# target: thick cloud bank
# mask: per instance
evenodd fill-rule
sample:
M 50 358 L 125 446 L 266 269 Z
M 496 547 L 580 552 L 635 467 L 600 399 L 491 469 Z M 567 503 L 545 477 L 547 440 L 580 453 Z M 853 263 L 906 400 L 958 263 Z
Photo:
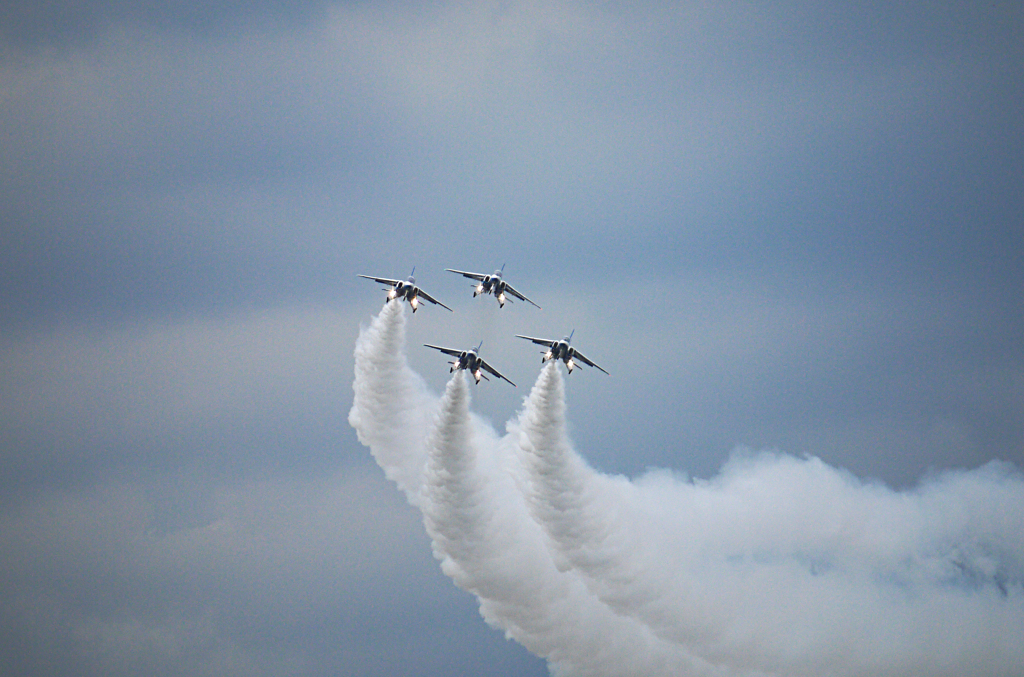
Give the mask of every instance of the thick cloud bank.
M 698 482 L 657 471 L 635 480 L 598 474 L 575 452 L 567 434 L 563 378 L 555 363 L 545 366 L 519 414 L 502 437 L 470 411 L 469 389 L 464 375 L 457 371 L 441 399 L 429 393 L 422 379 L 409 368 L 404 355 L 406 309 L 389 303 L 358 338 L 355 354 L 355 397 L 349 420 L 387 474 L 420 510 L 445 574 L 478 597 L 484 619 L 548 661 L 554 675 L 782 675 L 1013 674 L 1024 662 L 1024 482 L 1012 467 L 993 463 L 974 471 L 938 474 L 909 492 L 863 482 L 816 459 L 800 459 L 773 453 L 737 453 L 716 479 Z

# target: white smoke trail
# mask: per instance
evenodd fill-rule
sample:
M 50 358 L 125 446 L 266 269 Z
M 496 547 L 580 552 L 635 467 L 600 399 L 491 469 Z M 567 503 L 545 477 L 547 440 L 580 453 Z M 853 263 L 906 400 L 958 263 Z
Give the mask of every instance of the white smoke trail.
M 423 502 L 425 524 L 444 572 L 460 586 L 479 597 L 481 613 L 489 624 L 500 628 L 535 654 L 547 659 L 554 675 L 649 675 L 720 674 L 689 655 L 685 648 L 659 640 L 638 622 L 617 615 L 591 595 L 575 572 L 558 572 L 552 561 L 539 526 L 531 518 L 512 474 L 517 431 L 499 440 L 493 430 L 469 414 L 469 395 L 465 376 L 458 370 L 448 385 L 439 410 L 437 426 L 430 438 Z
M 424 513 L 424 520 L 443 570 L 461 586 L 477 595 L 483 617 L 547 661 L 555 675 L 644 675 L 716 674 L 689 657 L 685 648 L 664 643 L 636 621 L 617 616 L 591 595 L 576 573 L 560 573 L 554 566 L 540 527 L 531 518 L 514 474 L 523 474 L 515 456 L 519 434 L 516 429 L 501 439 L 484 421 L 469 414 L 469 398 L 464 374 L 456 372 L 439 407 L 421 379 L 408 368 L 404 353 L 406 313 L 399 304 L 389 304 L 360 335 L 355 349 L 355 399 L 348 419 L 386 473 Z
M 355 363 L 354 398 L 348 419 L 360 442 L 369 448 L 378 464 L 384 469 L 387 478 L 395 482 L 414 506 L 419 502 L 423 469 L 426 458 L 425 441 L 437 404 L 437 398 L 430 395 L 423 379 L 409 368 L 405 354 L 406 309 L 402 303 L 386 303 L 379 315 L 374 318 L 368 328 L 361 328 L 354 352 Z
M 948 473 L 903 493 L 861 482 L 820 462 L 770 454 L 738 456 L 711 482 L 689 482 L 661 472 L 631 481 L 594 472 L 575 452 L 566 433 L 562 374 L 552 365 L 543 370 L 520 416 L 501 438 L 485 423 L 470 414 L 465 378 L 457 374 L 440 405 L 404 357 L 405 308 L 389 303 L 356 343 L 355 399 L 349 419 L 384 471 L 421 508 L 442 567 L 458 584 L 479 596 L 483 617 L 548 661 L 555 674 L 775 674 L 779 675 L 1018 674 L 1024 658 L 1024 483 L 1012 468 L 993 464 L 972 472 Z
M 529 475 L 524 487 L 535 519 L 543 525 L 561 559 L 584 576 L 591 591 L 612 609 L 646 623 L 657 634 L 734 673 L 754 670 L 787 675 L 1020 674 L 1024 654 L 1024 481 L 1010 468 L 994 464 L 972 472 L 949 473 L 904 493 L 859 481 L 818 461 L 765 454 L 736 459 L 712 482 L 687 482 L 659 472 L 633 482 L 596 473 L 574 452 L 566 433 L 564 391 L 561 374 L 551 365 L 543 370 L 525 405 L 520 436 L 521 457 Z

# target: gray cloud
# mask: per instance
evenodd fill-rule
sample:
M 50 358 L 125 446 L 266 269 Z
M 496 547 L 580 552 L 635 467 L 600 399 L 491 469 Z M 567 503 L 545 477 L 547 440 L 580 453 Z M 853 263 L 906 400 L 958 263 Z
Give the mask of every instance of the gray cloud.
M 342 372 L 334 341 L 346 332 L 337 314 L 319 306 L 167 322 L 110 328 L 82 328 L 30 336 L 0 349 L 2 415 L 5 446 L 9 449 L 3 475 L 6 488 L 95 481 L 110 471 L 159 475 L 203 467 L 205 479 L 251 473 L 289 449 L 289 467 L 306 472 L 333 466 L 334 450 L 345 431 L 341 426 L 344 391 L 338 380 Z
M 158 533 L 200 528 L 217 511 L 216 492 L 258 479 L 274 485 L 333 477 L 362 455 L 346 422 L 351 342 L 383 298 L 359 273 L 402 277 L 415 265 L 421 283 L 456 311 L 417 312 L 408 357 L 432 390 L 442 392 L 448 372 L 417 343 L 477 344 L 518 383 L 530 383 L 540 357 L 512 334 L 563 335 L 575 327 L 579 344 L 613 374 L 574 374 L 567 382 L 572 437 L 596 467 L 635 476 L 654 465 L 705 479 L 715 477 L 736 445 L 779 449 L 906 490 L 926 475 L 1001 460 L 1024 465 L 1020 291 L 1021 153 L 1021 11 L 1011 3 L 975 7 L 790 4 L 771 8 L 587 6 L 558 2 L 389 6 L 343 3 L 275 7 L 221 3 L 200 10 L 116 3 L 7 5 L 0 12 L 0 128 L 0 442 L 3 454 L 0 512 L 7 520 L 41 492 L 84 495 L 98 487 L 140 487 Z M 408 638 L 391 671 L 455 672 L 453 660 L 476 667 L 507 648 L 463 596 L 453 631 L 417 606 L 368 607 L 374 633 L 399 618 Z M 100 591 L 82 601 L 90 641 L 150 643 L 134 655 L 156 655 L 167 632 L 195 643 L 216 624 L 140 586 L 132 588 L 132 608 L 152 605 L 151 616 L 99 615 Z M 67 610 L 76 588 L 66 583 L 25 598 L 5 623 L 67 663 L 86 665 Z M 475 301 L 445 267 L 490 271 L 504 263 L 510 278 L 545 310 Z M 253 623 L 235 625 L 219 656 L 248 656 L 278 607 L 262 598 L 247 606 Z M 523 391 L 475 389 L 473 410 L 499 427 L 521 405 Z M 320 654 L 339 655 L 325 635 L 308 631 L 291 667 Z M 41 652 L 17 654 L 36 668 L 50 660 Z M 346 653 L 350 665 L 373 666 L 375 658 Z M 68 530 L 51 532 L 49 549 L 60 550 Z M 98 551 L 115 547 L 89 530 Z M 101 500 L 79 510 L 110 513 Z
M 1021 207 L 1008 188 L 1020 139 L 1006 105 L 1021 94 L 994 66 L 1016 51 L 999 34 L 999 16 L 976 17 L 965 24 L 994 32 L 992 42 L 954 41 L 951 52 L 933 48 L 963 24 L 925 14 L 915 33 L 912 15 L 898 22 L 910 39 L 877 28 L 891 18 L 869 12 L 834 17 L 734 15 L 724 10 L 643 16 L 554 4 L 537 14 L 515 4 L 506 10 L 448 5 L 411 15 L 339 5 L 322 24 L 278 34 L 242 30 L 219 41 L 192 42 L 184 36 L 113 30 L 97 43 L 73 52 L 5 63 L 12 90 L 5 126 L 17 131 L 4 163 L 13 230 L 9 303 L 31 307 L 84 302 L 70 291 L 87 288 L 94 303 L 105 284 L 121 290 L 129 284 L 161 307 L 176 297 L 208 298 L 215 284 L 229 303 L 252 287 L 254 294 L 310 295 L 313 286 L 288 281 L 284 272 L 294 260 L 311 261 L 319 283 L 332 282 L 322 244 L 342 250 L 355 234 L 383 226 L 408 255 L 410 236 L 437 249 L 442 231 L 464 239 L 483 229 L 552 264 L 551 251 L 577 251 L 572 260 L 604 268 L 600 257 L 588 256 L 575 235 L 582 227 L 596 250 L 614 246 L 668 268 L 713 264 L 731 270 L 766 270 L 798 279 L 805 269 L 866 283 L 884 279 L 897 264 L 928 286 L 971 283 L 993 290 L 993 279 L 1011 272 L 1006 229 Z M 69 274 L 35 295 L 29 280 L 39 280 L 58 261 Z M 170 293 L 158 296 L 152 278 L 160 278 Z M 988 172 L 1001 179 L 979 183 L 971 178 Z M 838 37 L 821 26 L 843 27 Z
M 244 3 L 231 0 L 221 0 L 195 7 L 162 0 L 144 0 L 140 2 L 124 2 L 117 0 L 96 0 L 89 2 L 64 2 L 57 0 L 43 3 L 19 2 L 6 3 L 0 15 L 0 44 L 10 50 L 43 51 L 61 47 L 87 45 L 113 26 L 135 25 L 158 31 L 179 32 L 207 37 L 218 37 L 246 28 L 257 26 L 264 30 L 305 24 L 322 17 L 327 4 L 319 1 L 290 3 L 286 6 L 267 2 Z
M 408 662 L 434 660 L 415 634 L 428 631 L 417 623 L 398 628 L 392 620 L 410 600 L 418 600 L 423 623 L 436 623 L 447 605 L 462 606 L 439 588 L 415 520 L 391 499 L 382 483 L 357 464 L 344 472 L 314 479 L 231 482 L 213 489 L 202 522 L 175 530 L 160 529 L 162 502 L 152 498 L 150 484 L 116 483 L 70 492 L 47 492 L 4 514 L 0 534 L 7 557 L 4 569 L 4 663 L 30 675 L 45 667 L 53 674 L 257 674 L 276 674 L 292 670 L 307 674 L 385 674 Z M 183 485 L 181 499 L 196 500 L 198 488 Z M 441 674 L 432 666 L 420 674 Z

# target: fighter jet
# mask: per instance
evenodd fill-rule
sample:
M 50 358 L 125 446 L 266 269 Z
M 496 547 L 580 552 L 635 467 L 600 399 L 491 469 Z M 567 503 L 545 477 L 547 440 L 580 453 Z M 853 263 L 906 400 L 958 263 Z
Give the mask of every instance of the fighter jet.
M 462 351 L 424 343 L 425 347 L 433 348 L 456 358 L 450 362 L 450 374 L 458 369 L 464 369 L 470 372 L 478 384 L 481 379 L 489 380 L 483 371 L 487 372 L 510 383 L 515 387 L 515 384 L 501 374 L 480 357 L 478 353 L 482 345 L 482 340 L 476 348 Z
M 489 275 L 451 269 L 446 269 L 446 272 L 456 273 L 475 280 L 479 282 L 474 286 L 474 297 L 480 294 L 493 294 L 499 302 L 499 306 L 503 307 L 506 301 L 511 302 L 506 293 L 514 297 L 532 304 L 539 309 L 541 307 L 523 295 L 502 279 L 504 264 L 502 268 Z
M 386 303 L 396 298 L 408 300 L 414 314 L 417 310 L 420 298 L 424 299 L 451 311 L 449 307 L 435 299 L 417 286 L 414 275 L 415 266 L 406 280 L 398 280 L 362 275 L 357 275 L 363 278 L 370 279 L 382 284 L 389 285 L 391 289 L 385 288 L 388 293 Z
M 551 340 L 518 335 L 516 337 L 531 341 L 536 344 L 547 346 L 548 350 L 543 353 L 542 364 L 551 359 L 562 360 L 565 364 L 570 375 L 574 367 L 578 364 L 575 360 L 596 368 L 608 375 L 608 372 L 590 360 L 570 345 L 571 340 L 574 330 L 569 335 L 561 340 Z

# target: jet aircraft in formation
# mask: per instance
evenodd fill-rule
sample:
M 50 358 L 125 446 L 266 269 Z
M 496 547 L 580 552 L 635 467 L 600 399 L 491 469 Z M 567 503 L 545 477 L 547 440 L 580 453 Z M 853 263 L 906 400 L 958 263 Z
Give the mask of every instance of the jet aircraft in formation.
M 569 373 L 580 363 L 593 367 L 607 374 L 609 373 L 570 345 L 574 330 L 561 340 L 537 338 L 521 335 L 515 336 L 548 348 L 543 353 L 542 364 L 551 359 L 563 361 Z M 460 368 L 469 371 L 478 383 L 482 379 L 489 380 L 483 371 L 505 381 L 516 387 L 514 383 L 496 370 L 479 356 L 482 340 L 475 349 L 459 350 L 428 344 L 423 346 L 435 349 L 452 357 L 450 374 Z M 504 266 L 490 275 L 450 269 L 445 270 L 477 281 L 474 290 L 474 297 L 480 294 L 493 294 L 503 308 L 505 301 L 511 301 L 506 294 L 541 308 L 502 279 Z M 395 299 L 408 301 L 415 314 L 420 298 L 451 311 L 449 307 L 435 299 L 416 285 L 413 268 L 412 273 L 404 280 L 400 280 L 362 275 L 358 276 L 386 285 L 387 303 Z
M 388 292 L 386 303 L 396 298 L 408 300 L 414 314 L 418 307 L 418 299 L 422 298 L 451 311 L 449 307 L 435 299 L 416 285 L 414 274 L 415 266 L 411 274 L 404 280 L 399 280 L 362 275 L 357 276 L 390 286 L 390 289 L 384 288 Z
M 450 373 L 460 369 L 464 369 L 470 372 L 478 384 L 481 379 L 489 380 L 483 372 L 485 371 L 508 382 L 515 387 L 513 382 L 501 374 L 478 355 L 482 344 L 482 340 L 476 348 L 462 351 L 424 343 L 424 347 L 429 347 L 456 358 L 450 362 Z
M 540 345 L 547 346 L 548 350 L 543 353 L 542 364 L 551 359 L 562 360 L 565 364 L 570 375 L 576 364 L 576 360 L 590 366 L 594 367 L 608 375 L 608 372 L 585 356 L 573 347 L 570 344 L 574 330 L 567 336 L 560 340 L 536 338 L 517 334 L 516 337 L 528 340 Z
M 539 309 L 539 306 L 514 288 L 503 279 L 504 263 L 502 268 L 491 274 L 476 273 L 451 269 L 446 269 L 446 272 L 452 272 L 477 281 L 474 290 L 473 296 L 493 294 L 498 301 L 500 307 L 504 306 L 506 300 L 511 302 L 506 293 L 514 297 L 531 304 Z

